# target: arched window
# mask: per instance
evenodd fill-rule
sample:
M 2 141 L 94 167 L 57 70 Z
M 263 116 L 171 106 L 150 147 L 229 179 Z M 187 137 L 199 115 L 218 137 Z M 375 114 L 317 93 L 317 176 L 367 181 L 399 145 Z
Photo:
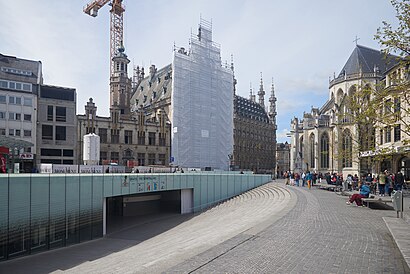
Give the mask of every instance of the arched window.
M 320 144 L 320 167 L 323 168 L 329 168 L 329 137 L 327 133 L 326 132 L 322 134 Z
M 303 146 L 304 148 L 303 143 L 304 140 L 303 135 L 300 139 L 299 146 L 299 150 L 300 156 L 303 160 Z
M 352 137 L 350 132 L 351 131 L 347 129 L 343 131 L 342 140 L 342 152 L 343 158 L 342 162 L 343 168 L 348 167 L 352 167 Z
M 310 166 L 311 168 L 315 168 L 315 137 L 313 133 L 312 133 L 309 138 L 310 155 Z

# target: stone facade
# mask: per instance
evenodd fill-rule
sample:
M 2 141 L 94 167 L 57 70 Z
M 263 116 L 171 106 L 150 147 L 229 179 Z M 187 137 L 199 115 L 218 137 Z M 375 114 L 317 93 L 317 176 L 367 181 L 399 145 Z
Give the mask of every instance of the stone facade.
M 276 175 L 278 179 L 279 178 L 282 178 L 284 173 L 290 170 L 290 144 L 287 142 L 283 143 L 277 143 L 276 148 L 277 171 Z
M 368 156 L 372 157 L 372 152 L 362 154 L 373 146 L 377 152 L 379 144 L 372 138 L 376 133 L 375 127 L 367 128 L 362 124 L 358 124 L 348 115 L 350 110 L 347 100 L 360 88 L 373 90 L 378 87 L 398 61 L 390 55 L 387 59 L 380 51 L 357 45 L 338 76 L 329 82 L 329 98 L 321 108 L 312 108 L 310 112 L 304 114 L 302 119 L 295 117 L 291 123 L 291 154 L 290 167 L 291 171 L 298 172 L 305 170 L 312 170 L 319 173 L 334 172 L 342 173 L 345 177 L 349 174 L 377 173 L 381 169 L 375 160 L 369 160 Z M 396 172 L 397 168 L 391 167 L 391 171 Z M 364 138 L 368 138 L 368 143 L 363 142 Z M 400 159 L 408 160 L 402 155 Z
M 268 173 L 276 173 L 276 100 L 273 83 L 271 88 L 270 107 L 268 112 L 264 104 L 264 91 L 262 77 L 258 95 L 258 102 L 256 102 L 256 96 L 251 93 L 249 99 L 235 95 L 234 102 L 234 148 L 232 164 L 234 170 L 251 170 L 255 172 Z
M 67 88 L 45 85 L 41 85 L 38 98 L 37 139 L 37 155 L 36 164 L 38 168 L 41 163 L 64 164 L 77 164 L 77 133 L 76 128 L 77 124 L 76 109 L 76 90 L 71 88 Z

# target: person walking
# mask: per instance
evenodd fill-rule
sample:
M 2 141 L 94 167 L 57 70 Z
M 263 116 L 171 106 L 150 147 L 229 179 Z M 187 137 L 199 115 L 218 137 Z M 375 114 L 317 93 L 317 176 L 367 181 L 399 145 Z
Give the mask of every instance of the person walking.
M 379 196 L 385 196 L 386 177 L 387 170 L 383 172 L 381 173 L 380 173 L 378 181 L 379 187 Z
M 399 173 L 398 171 L 395 177 L 394 189 L 397 191 L 401 191 L 404 183 L 404 178 L 403 174 L 399 171 Z
M 368 185 L 365 183 L 359 182 L 359 190 L 360 190 L 359 194 L 353 194 L 349 200 L 349 201 L 345 203 L 349 205 L 351 204 L 354 202 L 355 202 L 357 206 L 363 206 L 363 203 L 362 198 L 368 198 L 370 193 L 370 189 Z

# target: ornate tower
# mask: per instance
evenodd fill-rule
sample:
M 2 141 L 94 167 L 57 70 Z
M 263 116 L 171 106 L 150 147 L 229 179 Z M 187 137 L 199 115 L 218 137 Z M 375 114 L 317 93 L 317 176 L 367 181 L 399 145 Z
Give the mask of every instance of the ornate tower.
M 258 93 L 259 100 L 259 104 L 265 109 L 264 98 L 265 92 L 263 86 L 262 71 L 261 74 L 260 87 Z
M 113 58 L 114 68 L 113 74 L 110 79 L 110 110 L 111 116 L 114 122 L 118 122 L 118 118 L 125 118 L 125 119 L 130 117 L 130 108 L 131 90 L 132 82 L 130 78 L 128 78 L 127 68 L 130 61 L 125 53 L 125 48 L 121 45 Z
M 269 117 L 271 121 L 271 123 L 275 125 L 275 129 L 277 129 L 276 120 L 276 114 L 277 116 L 276 107 L 276 102 L 277 100 L 275 96 L 274 85 L 273 80 L 272 78 L 271 93 L 269 100 L 270 105 L 269 108 Z

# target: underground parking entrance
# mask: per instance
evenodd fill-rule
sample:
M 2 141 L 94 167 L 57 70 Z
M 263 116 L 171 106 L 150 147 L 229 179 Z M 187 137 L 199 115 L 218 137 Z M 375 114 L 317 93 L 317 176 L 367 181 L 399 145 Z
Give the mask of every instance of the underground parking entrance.
M 181 189 L 183 190 L 161 191 L 150 193 L 146 193 L 109 197 L 105 199 L 104 226 L 105 235 L 111 235 L 131 228 L 136 229 L 141 228 L 142 230 L 155 223 L 159 223 L 165 220 L 175 219 L 177 223 L 190 217 L 186 213 L 193 213 L 193 189 Z

